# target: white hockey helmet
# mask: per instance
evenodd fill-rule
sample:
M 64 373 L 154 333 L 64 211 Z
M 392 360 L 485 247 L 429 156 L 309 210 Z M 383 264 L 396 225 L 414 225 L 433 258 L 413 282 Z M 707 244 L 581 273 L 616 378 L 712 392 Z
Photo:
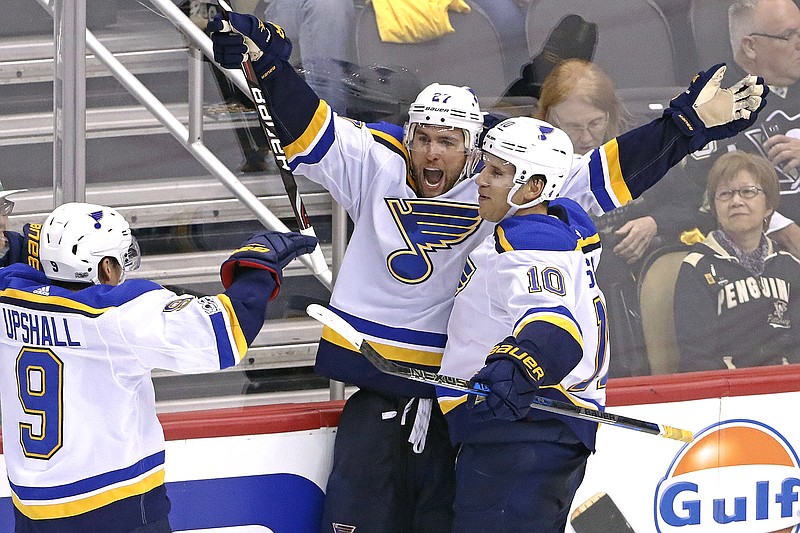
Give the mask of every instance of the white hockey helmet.
M 545 201 L 553 200 L 558 196 L 570 172 L 573 159 L 573 144 L 565 132 L 544 121 L 528 117 L 514 117 L 501 122 L 487 132 L 482 145 L 482 150 L 516 166 L 512 187 L 508 194 L 507 201 L 513 210 L 531 207 Z M 512 196 L 535 175 L 545 176 L 546 183 L 541 195 L 533 201 L 521 205 L 513 203 Z
M 409 119 L 405 125 L 404 137 L 406 148 L 410 150 L 416 126 L 420 124 L 424 124 L 462 129 L 465 136 L 465 145 L 467 152 L 467 160 L 459 178 L 470 175 L 479 161 L 480 150 L 478 145 L 484 122 L 477 98 L 470 88 L 465 86 L 461 87 L 443 84 L 433 83 L 422 90 L 411 105 L 409 109 Z
M 40 247 L 40 259 L 45 274 L 49 279 L 73 282 L 99 284 L 98 264 L 105 257 L 114 257 L 124 269 L 122 273 L 137 269 L 140 263 L 140 253 L 138 244 L 132 235 L 128 222 L 115 210 L 109 207 L 85 203 L 66 203 L 56 208 L 46 220 L 42 228 Z

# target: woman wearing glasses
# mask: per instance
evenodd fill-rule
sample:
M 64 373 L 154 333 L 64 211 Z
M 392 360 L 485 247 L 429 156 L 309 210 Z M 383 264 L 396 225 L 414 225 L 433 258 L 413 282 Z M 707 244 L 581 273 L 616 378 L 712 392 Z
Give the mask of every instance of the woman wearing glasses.
M 681 266 L 675 289 L 675 323 L 680 355 L 679 370 L 684 371 L 709 370 L 800 362 L 800 294 L 794 294 L 800 287 L 800 261 L 788 252 L 779 251 L 765 233 L 780 198 L 777 175 L 772 165 L 762 157 L 738 151 L 722 155 L 713 165 L 707 178 L 707 193 L 718 227 L 700 243 L 694 245 Z
M 677 244 L 681 232 L 696 227 L 702 187 L 699 183 L 694 190 L 678 184 L 671 173 L 640 198 L 594 221 L 605 245 L 596 274 L 614 319 L 610 320 L 611 352 L 610 375 L 614 378 L 648 373 L 643 335 L 639 321 L 637 280 L 642 258 L 662 244 Z M 535 117 L 549 122 L 565 131 L 570 138 L 577 154 L 584 154 L 626 131 L 630 117 L 617 97 L 614 82 L 597 64 L 579 59 L 568 59 L 558 64 L 544 81 Z

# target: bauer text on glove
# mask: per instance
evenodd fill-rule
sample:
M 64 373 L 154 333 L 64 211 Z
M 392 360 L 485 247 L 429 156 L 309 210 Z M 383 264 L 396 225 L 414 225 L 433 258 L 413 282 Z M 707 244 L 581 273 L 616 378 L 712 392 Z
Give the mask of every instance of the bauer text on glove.
M 487 386 L 490 391 L 485 400 L 475 403 L 472 409 L 472 415 L 483 420 L 495 418 L 512 421 L 524 418 L 528 413 L 536 392 L 545 376 L 545 370 L 539 363 L 535 346 L 530 341 L 519 341 L 511 335 L 491 349 L 485 365 L 472 379 L 472 383 L 480 383 Z

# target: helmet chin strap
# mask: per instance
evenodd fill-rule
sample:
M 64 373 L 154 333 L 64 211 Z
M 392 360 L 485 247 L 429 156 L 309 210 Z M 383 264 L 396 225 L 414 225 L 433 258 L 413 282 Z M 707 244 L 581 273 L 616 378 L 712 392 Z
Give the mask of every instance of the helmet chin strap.
M 532 201 L 521 204 L 517 204 L 511 199 L 524 184 L 516 184 L 511 187 L 507 196 L 507 204 L 510 206 L 508 211 L 504 216 L 502 220 L 504 220 L 515 215 L 518 210 L 533 207 L 543 202 L 544 199 L 541 195 Z

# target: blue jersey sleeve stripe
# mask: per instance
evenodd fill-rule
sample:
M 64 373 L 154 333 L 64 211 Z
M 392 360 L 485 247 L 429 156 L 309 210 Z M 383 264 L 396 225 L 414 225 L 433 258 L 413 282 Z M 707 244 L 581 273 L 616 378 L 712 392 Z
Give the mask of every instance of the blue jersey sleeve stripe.
M 332 115 L 330 109 L 324 101 L 320 100 L 317 108 L 308 124 L 302 134 L 296 139 L 284 147 L 284 152 L 290 160 L 307 151 L 315 143 L 315 139 L 319 137 L 321 132 L 327 129 L 332 123 Z
M 305 164 L 312 165 L 320 162 L 330 149 L 335 140 L 334 127 L 333 121 L 328 123 L 322 134 L 316 142 L 311 151 L 303 155 L 299 155 L 291 159 L 289 165 L 293 172 L 300 164 Z
M 603 211 L 607 212 L 617 208 L 612 200 L 606 188 L 605 178 L 605 174 L 601 157 L 601 152 L 602 148 L 593 151 L 590 156 L 589 168 L 590 186 L 592 192 Z
M 239 362 L 244 356 L 248 348 L 247 342 L 240 323 L 239 322 L 232 303 L 226 294 L 219 294 L 218 297 L 227 313 L 231 328 L 231 333 L 234 339 L 238 356 L 235 364 Z
M 583 344 L 582 333 L 578 324 L 570 312 L 565 308 L 560 306 L 553 308 L 542 308 L 529 310 L 523 318 L 518 321 L 514 329 L 514 335 L 519 336 L 523 329 L 538 322 L 545 322 L 553 325 L 567 332 L 580 346 L 583 350 Z
M 23 500 L 48 500 L 71 497 L 94 491 L 110 485 L 134 479 L 146 473 L 164 465 L 165 453 L 163 450 L 151 455 L 130 466 L 67 484 L 50 487 L 29 487 L 17 485 L 10 483 L 11 488 L 18 497 Z
M 610 186 L 616 197 L 618 205 L 623 205 L 631 201 L 632 197 L 631 193 L 625 180 L 621 169 L 619 157 L 619 147 L 616 138 L 606 143 L 602 148 L 605 157 Z
M 577 243 L 576 250 L 580 250 L 584 253 L 587 253 L 593 250 L 598 248 L 600 245 L 600 235 L 596 233 L 586 238 L 578 239 Z
M 234 354 L 232 347 L 230 343 L 228 333 L 222 312 L 218 312 L 209 316 L 215 336 L 217 351 L 219 359 L 220 369 L 227 368 L 236 364 L 240 360 Z
M 429 332 L 418 331 L 410 329 L 387 326 L 353 316 L 330 305 L 331 310 L 343 318 L 362 334 L 377 338 L 389 340 L 415 345 L 444 349 L 447 339 L 446 334 L 440 334 Z

